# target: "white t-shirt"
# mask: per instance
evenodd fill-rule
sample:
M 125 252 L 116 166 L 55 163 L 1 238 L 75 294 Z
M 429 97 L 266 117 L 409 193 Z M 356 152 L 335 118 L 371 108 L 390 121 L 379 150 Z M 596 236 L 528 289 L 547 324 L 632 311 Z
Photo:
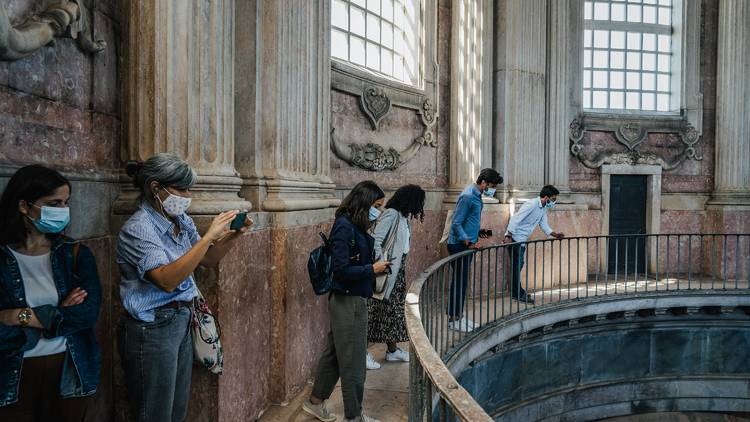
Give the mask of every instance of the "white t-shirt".
M 27 306 L 32 307 L 47 305 L 58 306 L 59 298 L 53 277 L 50 254 L 34 256 L 25 255 L 12 251 L 18 263 L 23 281 Z M 24 358 L 46 356 L 61 353 L 67 351 L 66 339 L 63 335 L 52 339 L 41 337 L 33 349 L 24 352 Z

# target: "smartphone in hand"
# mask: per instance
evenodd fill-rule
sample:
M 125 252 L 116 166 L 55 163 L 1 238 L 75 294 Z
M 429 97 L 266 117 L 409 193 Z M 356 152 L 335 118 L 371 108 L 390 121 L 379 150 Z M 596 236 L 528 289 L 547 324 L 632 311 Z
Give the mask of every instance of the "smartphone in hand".
M 233 230 L 239 230 L 244 227 L 247 216 L 247 212 L 239 212 L 232 221 L 230 225 L 230 229 Z

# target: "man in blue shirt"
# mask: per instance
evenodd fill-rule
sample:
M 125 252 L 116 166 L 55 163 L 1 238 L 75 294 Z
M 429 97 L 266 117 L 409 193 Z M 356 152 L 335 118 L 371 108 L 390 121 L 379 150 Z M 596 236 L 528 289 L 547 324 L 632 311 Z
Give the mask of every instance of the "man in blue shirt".
M 468 186 L 459 196 L 453 215 L 447 247 L 450 254 L 457 254 L 472 249 L 477 249 L 481 247 L 479 243 L 481 213 L 483 208 L 482 195 L 493 197 L 498 184 L 502 183 L 503 179 L 495 169 L 487 168 L 481 171 L 475 183 Z M 473 259 L 473 254 L 468 254 L 452 262 L 453 276 L 450 287 L 448 308 L 449 328 L 458 331 L 469 332 L 476 328 L 475 323 L 463 316 L 463 310 L 470 266 Z
M 520 272 L 524 265 L 524 257 L 526 249 L 526 241 L 538 224 L 546 235 L 560 239 L 564 237 L 563 233 L 554 232 L 550 227 L 547 220 L 547 210 L 554 208 L 559 192 L 553 185 L 547 185 L 542 188 L 538 198 L 526 202 L 510 220 L 505 234 L 504 243 L 518 242 L 508 248 L 511 262 L 511 297 L 516 300 L 532 304 L 535 302 L 521 286 Z

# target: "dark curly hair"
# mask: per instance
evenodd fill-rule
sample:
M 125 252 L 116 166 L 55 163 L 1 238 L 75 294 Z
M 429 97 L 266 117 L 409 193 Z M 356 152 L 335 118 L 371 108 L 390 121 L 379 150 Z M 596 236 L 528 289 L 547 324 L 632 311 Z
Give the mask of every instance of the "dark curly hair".
M 335 214 L 336 218 L 343 216 L 348 216 L 355 225 L 364 232 L 367 232 L 371 225 L 369 218 L 369 210 L 373 203 L 379 199 L 384 198 L 385 195 L 381 188 L 373 181 L 364 181 L 357 184 L 352 190 L 344 199 L 338 208 Z
M 386 205 L 386 208 L 394 209 L 400 212 L 404 217 L 409 218 L 417 219 L 422 223 L 424 219 L 424 207 L 426 195 L 425 191 L 420 186 L 412 184 L 408 184 L 399 188 L 389 200 Z

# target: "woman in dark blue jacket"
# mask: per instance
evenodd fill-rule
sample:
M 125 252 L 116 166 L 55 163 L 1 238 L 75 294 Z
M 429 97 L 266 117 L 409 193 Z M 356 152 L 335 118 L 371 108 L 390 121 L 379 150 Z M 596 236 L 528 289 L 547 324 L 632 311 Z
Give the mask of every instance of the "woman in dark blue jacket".
M 68 204 L 71 194 L 71 183 L 56 171 L 40 166 L 27 166 L 17 171 L 10 180 L 0 200 L 0 421 L 31 421 L 46 420 L 80 422 L 85 418 L 88 402 L 86 396 L 94 394 L 99 381 L 101 358 L 94 332 L 101 301 L 101 290 L 94 257 L 89 249 L 61 235 L 70 220 Z
M 375 275 L 386 272 L 391 263 L 383 261 L 374 262 L 374 240 L 367 232 L 379 215 L 385 196 L 383 191 L 372 181 L 358 183 L 344 200 L 336 212 L 336 220 L 331 231 L 330 239 L 332 244 L 334 289 L 329 296 L 328 306 L 331 326 L 323 354 L 320 358 L 311 397 L 303 405 L 304 410 L 321 421 L 331 422 L 336 420 L 336 416 L 327 411 L 324 403 L 331 395 L 340 377 L 346 421 L 372 422 L 377 421 L 362 414 L 362 403 L 366 371 L 367 335 L 367 298 L 371 296 Z

